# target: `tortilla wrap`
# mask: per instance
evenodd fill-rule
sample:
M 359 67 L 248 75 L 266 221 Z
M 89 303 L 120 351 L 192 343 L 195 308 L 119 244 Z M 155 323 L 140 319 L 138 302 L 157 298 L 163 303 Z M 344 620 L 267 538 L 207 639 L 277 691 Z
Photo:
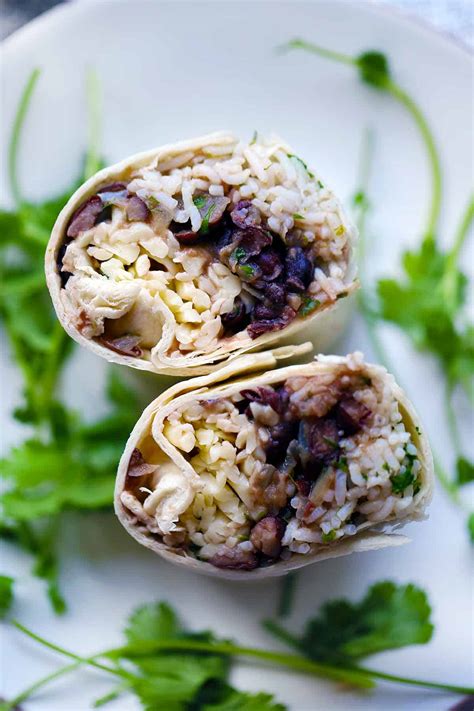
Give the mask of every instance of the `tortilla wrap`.
M 217 133 L 140 153 L 98 172 L 77 190 L 58 216 L 47 248 L 45 266 L 48 286 L 59 321 L 74 340 L 107 360 L 143 370 L 177 376 L 207 374 L 230 359 L 276 344 L 289 344 L 312 340 L 317 351 L 325 351 L 341 335 L 350 312 L 357 281 L 353 252 L 356 231 L 346 217 L 337 198 L 280 139 L 239 142 L 231 134 Z
M 313 362 L 274 369 L 278 358 L 295 355 L 290 347 L 259 354 L 248 354 L 217 372 L 172 386 L 147 407 L 132 432 L 119 465 L 115 493 L 115 511 L 122 525 L 137 541 L 169 561 L 212 576 L 242 580 L 278 576 L 320 560 L 406 543 L 409 539 L 395 532 L 408 522 L 423 519 L 433 491 L 433 462 L 428 440 L 409 399 L 383 367 L 366 363 L 358 352 L 345 357 L 319 355 Z M 273 480 L 255 478 L 274 441 L 266 435 L 285 419 L 291 421 L 299 411 L 298 442 L 280 442 L 280 460 L 273 458 Z M 294 450 L 299 463 L 289 472 L 288 456 Z M 329 436 L 317 439 L 320 434 L 330 432 L 336 421 L 335 442 Z M 253 431 L 262 446 L 248 446 Z M 306 445 L 301 450 L 301 430 L 306 431 Z M 341 521 L 333 519 L 349 505 Z M 286 485 L 282 501 L 278 482 Z M 301 468 L 309 447 L 310 459 Z M 329 448 L 338 447 L 334 457 Z

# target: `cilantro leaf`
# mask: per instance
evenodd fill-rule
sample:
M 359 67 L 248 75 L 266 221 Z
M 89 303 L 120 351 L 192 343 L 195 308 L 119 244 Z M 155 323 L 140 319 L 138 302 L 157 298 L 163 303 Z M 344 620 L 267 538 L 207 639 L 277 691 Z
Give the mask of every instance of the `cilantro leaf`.
M 142 642 L 150 642 L 175 638 L 180 634 L 181 627 L 176 614 L 171 606 L 163 602 L 144 605 L 136 609 L 130 616 L 125 632 L 125 636 L 130 644 L 139 644 Z
M 228 689 L 221 691 L 221 699 L 210 703 L 205 702 L 195 707 L 197 711 L 198 707 L 202 711 L 285 711 L 286 707 L 281 704 L 274 701 L 274 696 L 266 693 L 258 693 L 254 694 L 244 692 L 228 687 Z
M 49 407 L 50 436 L 46 441 L 31 437 L 0 460 L 0 473 L 7 484 L 0 496 L 0 502 L 2 509 L 0 535 L 20 545 L 35 557 L 34 572 L 48 583 L 48 593 L 54 608 L 59 613 L 66 608 L 58 587 L 58 563 L 55 552 L 58 518 L 65 511 L 71 509 L 94 509 L 111 507 L 117 465 L 125 443 L 141 408 L 137 397 L 117 377 L 113 370 L 109 379 L 108 394 L 112 402 L 111 412 L 100 420 L 86 424 L 77 414 L 64 408 L 61 404 L 52 402 Z
M 403 493 L 405 489 L 413 483 L 415 479 L 414 475 L 411 469 L 407 467 L 405 471 L 401 473 L 391 476 L 392 489 L 393 493 L 398 494 Z
M 0 461 L 0 473 L 7 481 L 7 488 L 0 496 L 4 517 L 18 521 L 26 521 L 58 513 L 67 508 L 100 508 L 111 504 L 116 469 L 123 447 L 140 409 L 136 396 L 130 393 L 125 406 L 128 390 L 123 385 L 119 386 L 115 374 L 112 374 L 109 389 L 117 403 L 119 396 L 125 399 L 123 403 L 114 407 L 109 415 L 90 424 L 84 423 L 76 413 L 61 410 L 66 421 L 62 423 L 63 431 L 59 437 L 59 432 L 47 442 L 32 438 L 12 450 L 9 455 Z
M 470 483 L 474 481 L 474 464 L 468 460 L 464 457 L 458 457 L 456 466 L 457 476 L 457 483 L 461 486 Z
M 54 518 L 50 521 L 36 521 L 34 527 L 30 522 L 20 521 L 0 521 L 0 538 L 20 546 L 34 557 L 33 574 L 47 582 L 47 593 L 54 610 L 60 615 L 66 608 L 66 604 L 60 592 L 58 582 L 58 568 L 55 550 L 55 544 L 58 537 L 58 519 Z
M 140 670 L 141 676 L 132 682 L 132 687 L 147 710 L 165 706 L 176 711 L 185 711 L 204 685 L 216 681 L 224 681 L 229 671 L 229 660 L 224 655 L 185 651 L 139 652 L 151 643 L 172 640 L 191 640 L 212 643 L 215 639 L 212 634 L 206 632 L 197 634 L 186 632 L 181 625 L 174 610 L 165 602 L 143 605 L 131 614 L 125 632 L 126 639 L 131 647 L 119 653 L 121 657 L 130 661 Z
M 356 64 L 359 70 L 360 78 L 366 83 L 378 89 L 386 89 L 390 79 L 390 71 L 387 57 L 382 53 L 378 51 L 368 51 L 359 55 L 356 59 Z
M 0 619 L 4 619 L 13 602 L 13 593 L 14 579 L 11 577 L 3 575 L 0 575 Z
M 237 247 L 232 253 L 230 259 L 236 262 L 239 262 L 246 257 L 247 254 L 245 250 L 241 247 Z
M 240 274 L 249 279 L 254 276 L 255 272 L 255 270 L 253 266 L 249 264 L 240 264 L 239 266 L 239 270 Z
M 203 195 L 199 195 L 195 197 L 194 196 L 193 201 L 194 205 L 199 209 L 201 209 L 205 206 L 207 202 L 207 198 Z
M 430 641 L 434 628 L 430 620 L 430 608 L 425 592 L 413 585 L 398 586 L 391 581 L 378 583 L 371 587 L 365 597 L 358 603 L 342 600 L 331 601 L 322 606 L 319 615 L 309 621 L 302 636 L 296 637 L 288 633 L 273 622 L 267 623 L 268 629 L 296 647 L 307 656 L 317 661 L 351 665 L 368 655 L 413 644 L 422 644 Z
M 459 269 L 454 272 L 454 288 L 451 292 L 452 298 L 447 300 L 440 285 L 446 277 L 450 254 L 443 254 L 431 238 L 425 238 L 419 251 L 409 251 L 405 253 L 402 261 L 404 272 L 402 279 L 380 279 L 377 288 L 381 317 L 401 327 L 412 340 L 417 349 L 429 352 L 437 358 L 446 374 L 448 382 L 452 385 L 460 384 L 467 388 L 469 380 L 474 374 L 474 328 L 470 326 L 464 327 L 458 324 L 458 313 L 465 303 L 467 278 Z
M 320 301 L 304 295 L 301 305 L 299 309 L 299 313 L 304 317 L 310 314 L 319 307 Z

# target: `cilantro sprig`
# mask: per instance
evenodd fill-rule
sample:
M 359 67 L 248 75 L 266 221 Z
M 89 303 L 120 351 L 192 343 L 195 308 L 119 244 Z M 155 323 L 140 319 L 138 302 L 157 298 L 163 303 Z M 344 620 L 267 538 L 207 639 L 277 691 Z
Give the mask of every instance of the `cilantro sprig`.
M 98 169 L 101 164 L 98 148 L 100 115 L 98 82 L 94 75 L 89 75 L 87 83 L 89 111 L 89 145 L 81 178 L 58 197 L 34 204 L 24 197 L 18 176 L 18 156 L 29 105 L 40 74 L 34 69 L 28 80 L 20 100 L 11 135 L 8 164 L 10 185 L 16 209 L 10 211 L 0 210 L 1 243 L 0 248 L 1 303 L 0 318 L 16 363 L 23 375 L 23 401 L 12 414 L 28 428 L 28 438 L 0 460 L 0 472 L 6 483 L 1 495 L 0 536 L 26 550 L 34 558 L 33 573 L 45 580 L 52 607 L 60 614 L 67 606 L 59 588 L 59 563 L 56 552 L 56 544 L 61 528 L 63 513 L 71 509 L 83 510 L 110 507 L 113 499 L 114 475 L 123 445 L 134 423 L 139 408 L 135 394 L 123 385 L 112 371 L 107 390 L 111 413 L 93 423 L 88 423 L 58 399 L 58 386 L 65 365 L 72 350 L 72 342 L 56 319 L 45 284 L 43 261 L 45 248 L 54 222 L 60 210 L 80 182 Z M 5 605 L 13 600 L 10 594 Z
M 43 646 L 64 656 L 72 662 L 41 679 L 20 693 L 13 699 L 0 705 L 1 711 L 12 711 L 17 705 L 54 680 L 77 669 L 84 664 L 108 674 L 116 679 L 117 685 L 106 695 L 96 700 L 94 707 L 98 707 L 128 692 L 136 696 L 145 711 L 152 711 L 160 708 L 172 711 L 285 711 L 285 707 L 274 700 L 272 694 L 243 692 L 230 685 L 229 678 L 231 660 L 234 655 L 234 644 L 218 638 L 210 631 L 192 632 L 185 629 L 180 622 L 175 611 L 165 602 L 142 605 L 129 615 L 124 632 L 125 642 L 122 646 L 104 651 L 89 657 L 83 657 L 46 640 L 17 622 L 13 623 L 16 628 Z
M 298 49 L 306 51 L 317 55 L 355 68 L 358 72 L 361 80 L 375 89 L 389 94 L 403 106 L 409 113 L 417 126 L 424 143 L 430 164 L 432 189 L 431 203 L 428 210 L 426 234 L 431 236 L 435 233 L 441 206 L 442 188 L 441 165 L 433 136 L 427 120 L 416 102 L 393 78 L 387 57 L 381 52 L 372 50 L 364 52 L 356 56 L 349 55 L 325 48 L 299 38 L 295 38 L 279 49 L 284 51 Z
M 377 680 L 465 694 L 474 692 L 468 687 L 403 677 L 361 666 L 360 661 L 375 653 L 429 642 L 432 636 L 431 610 L 426 594 L 414 585 L 399 585 L 386 581 L 373 585 L 360 602 L 337 600 L 326 603 L 315 617 L 309 620 L 301 637 L 289 632 L 274 620 L 265 622 L 266 629 L 296 650 L 296 654 L 245 646 L 217 637 L 210 631 L 194 632 L 184 629 L 174 610 L 164 602 L 141 606 L 131 614 L 126 624 L 124 645 L 84 657 L 44 639 L 18 622 L 12 622 L 18 630 L 40 644 L 65 657 L 71 662 L 33 684 L 11 700 L 0 705 L 1 711 L 11 711 L 16 705 L 29 698 L 42 687 L 82 666 L 89 666 L 115 677 L 118 684 L 111 692 L 96 701 L 96 707 L 127 692 L 135 694 L 145 710 L 164 708 L 182 711 L 284 711 L 284 707 L 266 693 L 249 694 L 233 688 L 228 681 L 231 662 L 241 657 L 363 689 L 373 688 Z

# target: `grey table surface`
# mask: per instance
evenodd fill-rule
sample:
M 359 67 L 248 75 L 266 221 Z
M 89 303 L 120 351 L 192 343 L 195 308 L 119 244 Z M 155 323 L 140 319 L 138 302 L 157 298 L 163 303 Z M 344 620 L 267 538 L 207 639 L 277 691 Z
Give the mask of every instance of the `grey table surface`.
M 456 39 L 472 49 L 474 45 L 474 5 L 471 0 L 360 0 L 360 2 L 371 3 L 377 3 L 394 7 L 423 21 L 432 24 L 435 28 L 451 35 Z M 2 0 L 0 7 L 0 38 L 5 38 L 21 26 L 48 9 L 68 0 Z M 346 0 L 334 0 L 338 2 L 343 2 Z M 94 0 L 98 2 L 105 0 Z

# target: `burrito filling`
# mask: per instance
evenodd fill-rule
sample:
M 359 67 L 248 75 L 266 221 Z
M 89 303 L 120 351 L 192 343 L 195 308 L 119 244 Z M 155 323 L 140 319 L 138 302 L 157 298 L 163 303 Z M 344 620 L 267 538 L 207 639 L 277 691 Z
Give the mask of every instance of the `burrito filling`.
M 212 353 L 219 349 L 227 352 L 265 333 L 283 329 L 295 319 L 303 319 L 347 295 L 355 283 L 348 278 L 351 232 L 332 193 L 281 142 L 259 141 L 238 144 L 232 136 L 225 136 L 215 145 L 207 145 L 154 160 L 150 165 L 118 175 L 116 182 L 103 185 L 78 208 L 69 221 L 64 243 L 57 258 L 63 289 L 75 327 L 84 335 L 121 354 L 153 360 L 153 350 L 161 340 L 164 321 L 174 326 L 168 345 L 168 357 L 181 357 Z
M 251 388 L 213 399 L 198 399 L 176 407 L 163 420 L 162 433 L 192 467 L 196 475 L 186 475 L 175 462 L 161 456 L 152 434 L 146 436 L 132 454 L 121 502 L 146 535 L 152 535 L 180 553 L 194 556 L 220 568 L 248 570 L 290 558 L 294 554 L 306 555 L 366 529 L 402 519 L 414 511 L 421 486 L 418 454 L 387 379 L 367 375 L 362 364 L 349 362 L 333 371 L 310 376 L 295 376 L 268 386 Z

